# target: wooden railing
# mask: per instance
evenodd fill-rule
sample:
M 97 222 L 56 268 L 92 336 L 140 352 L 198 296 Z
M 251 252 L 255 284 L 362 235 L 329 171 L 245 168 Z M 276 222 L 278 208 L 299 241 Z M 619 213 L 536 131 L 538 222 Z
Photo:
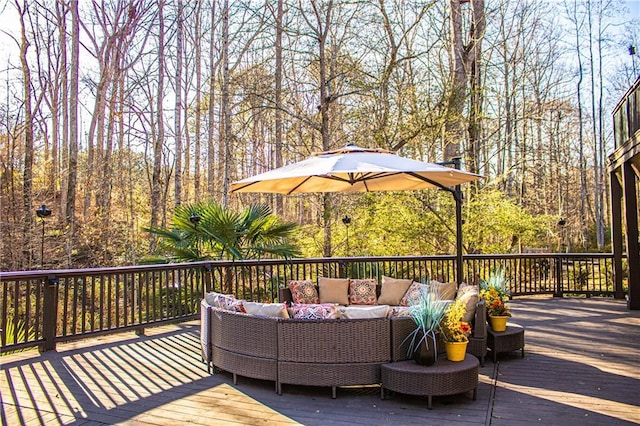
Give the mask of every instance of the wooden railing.
M 211 261 L 190 263 L 73 270 L 55 270 L 0 273 L 1 349 L 3 353 L 35 346 L 43 350 L 54 349 L 57 342 L 131 329 L 141 333 L 144 328 L 164 323 L 195 318 L 198 312 L 199 301 L 206 290 L 230 293 L 247 300 L 274 301 L 277 297 L 277 290 L 293 279 L 316 279 L 320 276 L 382 279 L 383 275 L 424 280 L 428 278 L 453 282 L 455 273 L 455 256 L 424 256 L 420 257 L 390 257 L 225 261 Z M 549 294 L 561 297 L 565 294 L 623 296 L 623 289 L 613 289 L 612 254 L 519 254 L 515 255 L 464 255 L 465 282 L 476 282 L 498 268 L 504 269 L 509 280 L 512 295 Z

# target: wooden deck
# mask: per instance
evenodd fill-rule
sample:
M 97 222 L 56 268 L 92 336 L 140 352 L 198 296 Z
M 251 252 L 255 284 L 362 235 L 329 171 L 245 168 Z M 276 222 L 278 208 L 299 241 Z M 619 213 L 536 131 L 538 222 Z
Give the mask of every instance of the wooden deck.
M 209 375 L 200 359 L 197 322 L 150 329 L 142 338 L 129 333 L 59 345 L 57 351 L 40 355 L 33 351 L 3 356 L 0 378 L 1 425 L 72 424 L 134 424 L 177 425 L 181 424 L 278 425 L 292 424 L 321 425 L 491 424 L 502 425 L 532 424 L 587 425 L 640 424 L 640 311 L 627 311 L 625 302 L 608 299 L 570 299 L 526 298 L 513 301 L 514 321 L 526 327 L 525 359 L 520 358 L 520 352 L 500 355 L 496 365 L 489 358 L 481 370 L 477 401 L 472 401 L 467 394 L 434 398 L 432 411 L 426 409 L 426 399 L 401 395 L 381 401 L 378 387 L 338 390 L 338 399 L 332 400 L 330 389 L 284 385 L 282 397 L 275 394 L 273 383 L 242 378 L 234 386 L 230 374 Z

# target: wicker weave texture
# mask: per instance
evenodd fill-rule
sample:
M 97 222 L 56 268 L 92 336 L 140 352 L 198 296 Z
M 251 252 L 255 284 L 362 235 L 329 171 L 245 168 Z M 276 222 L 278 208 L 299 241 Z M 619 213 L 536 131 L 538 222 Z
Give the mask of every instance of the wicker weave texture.
M 214 346 L 230 351 L 250 356 L 254 356 L 262 358 L 271 358 L 276 359 L 278 354 L 277 333 L 277 320 L 273 318 L 258 317 L 236 312 L 231 312 L 218 309 L 213 309 L 211 322 L 213 333 L 212 338 Z
M 492 352 L 494 361 L 495 361 L 498 353 L 509 352 L 523 349 L 525 344 L 524 327 L 517 324 L 509 324 L 505 332 L 494 332 L 493 330 L 489 330 L 488 341 L 488 346 Z
M 393 362 L 402 361 L 409 359 L 408 348 L 411 340 L 406 337 L 416 328 L 414 321 L 408 317 L 402 317 L 398 318 L 393 318 L 390 320 L 391 328 L 391 359 Z
M 313 363 L 300 363 L 278 362 L 278 382 L 284 384 L 308 385 L 317 386 L 341 386 L 358 385 L 379 384 L 381 380 L 380 369 L 381 363 L 359 363 L 337 364 Z
M 320 320 L 316 321 L 302 320 L 287 320 L 278 322 L 278 361 L 287 362 L 336 364 L 351 363 L 382 363 L 390 361 L 390 324 L 387 318 L 376 318 L 374 319 L 332 320 Z
M 381 368 L 382 386 L 386 389 L 405 394 L 416 395 L 429 395 L 433 396 L 457 394 L 476 389 L 478 382 L 479 361 L 474 357 L 468 354 L 462 362 L 452 362 L 442 358 L 431 366 L 421 366 L 412 361 L 407 361 L 385 364 Z
M 213 347 L 213 353 L 214 365 L 223 370 L 237 374 L 241 376 L 259 379 L 277 381 L 278 371 L 277 361 L 275 359 L 261 358 L 254 356 L 249 356 L 236 353 L 225 350 L 218 347 Z
M 204 362 L 208 364 L 212 361 L 211 333 L 210 320 L 211 313 L 210 304 L 209 306 L 203 298 L 200 305 L 200 334 L 201 356 Z

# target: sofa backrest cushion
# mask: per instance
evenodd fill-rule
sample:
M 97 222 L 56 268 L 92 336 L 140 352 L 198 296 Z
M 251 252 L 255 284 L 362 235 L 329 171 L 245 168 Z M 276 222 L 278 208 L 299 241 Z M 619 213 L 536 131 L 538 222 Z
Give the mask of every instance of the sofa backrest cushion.
M 238 312 L 245 312 L 242 300 L 236 298 L 231 294 L 225 294 L 214 292 L 205 293 L 204 298 L 207 304 L 214 307 L 231 311 Z
M 319 277 L 318 279 L 319 295 L 320 303 L 336 303 L 342 305 L 348 305 L 349 303 L 348 293 L 349 283 L 349 279 L 345 278 L 331 278 Z
M 378 304 L 385 304 L 395 306 L 400 305 L 401 300 L 404 295 L 412 284 L 412 279 L 398 279 L 385 276 L 382 276 L 382 282 Z
M 375 305 L 377 302 L 376 288 L 377 284 L 375 279 L 349 279 L 349 305 Z
M 320 304 L 319 295 L 316 287 L 311 280 L 292 280 L 289 284 L 289 288 L 291 291 L 292 299 L 293 303 L 300 304 Z
M 466 307 L 466 312 L 462 320 L 462 321 L 470 323 L 472 322 L 475 316 L 476 306 L 478 302 L 479 298 L 479 287 L 476 285 L 471 285 L 463 283 L 459 287 L 457 292 L 456 299 L 463 300 Z
M 405 293 L 400 302 L 400 306 L 413 306 L 418 304 L 422 295 L 423 294 L 429 292 L 429 285 L 416 282 L 412 282 L 412 283 L 408 289 Z
M 429 292 L 434 295 L 440 300 L 454 300 L 456 295 L 457 286 L 457 282 L 443 283 L 432 280 L 429 284 Z

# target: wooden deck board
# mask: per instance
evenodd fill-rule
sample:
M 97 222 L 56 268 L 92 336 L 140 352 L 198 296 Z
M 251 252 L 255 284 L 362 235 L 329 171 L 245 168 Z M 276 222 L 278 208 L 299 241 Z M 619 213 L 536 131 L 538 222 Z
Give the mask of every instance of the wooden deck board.
M 208 374 L 200 358 L 197 322 L 148 329 L 146 337 L 129 333 L 60 344 L 57 351 L 39 355 L 31 351 L 1 357 L 0 392 L 2 403 L 0 423 L 10 425 L 70 424 L 75 425 L 115 424 L 166 425 L 189 424 L 266 425 L 298 424 L 313 425 L 365 425 L 450 424 L 467 425 L 581 424 L 640 424 L 640 312 L 627 312 L 625 302 L 606 299 L 561 299 L 528 298 L 512 301 L 513 321 L 525 326 L 525 359 L 520 358 L 520 351 L 499 355 L 496 366 L 489 359 L 481 370 L 476 402 L 468 394 L 434 397 L 433 410 L 426 410 L 426 398 L 396 394 L 385 400 L 380 400 L 378 387 L 338 389 L 338 399 L 332 399 L 330 389 L 284 385 L 282 396 L 276 395 L 273 382 L 239 378 L 235 386 L 229 373 Z

